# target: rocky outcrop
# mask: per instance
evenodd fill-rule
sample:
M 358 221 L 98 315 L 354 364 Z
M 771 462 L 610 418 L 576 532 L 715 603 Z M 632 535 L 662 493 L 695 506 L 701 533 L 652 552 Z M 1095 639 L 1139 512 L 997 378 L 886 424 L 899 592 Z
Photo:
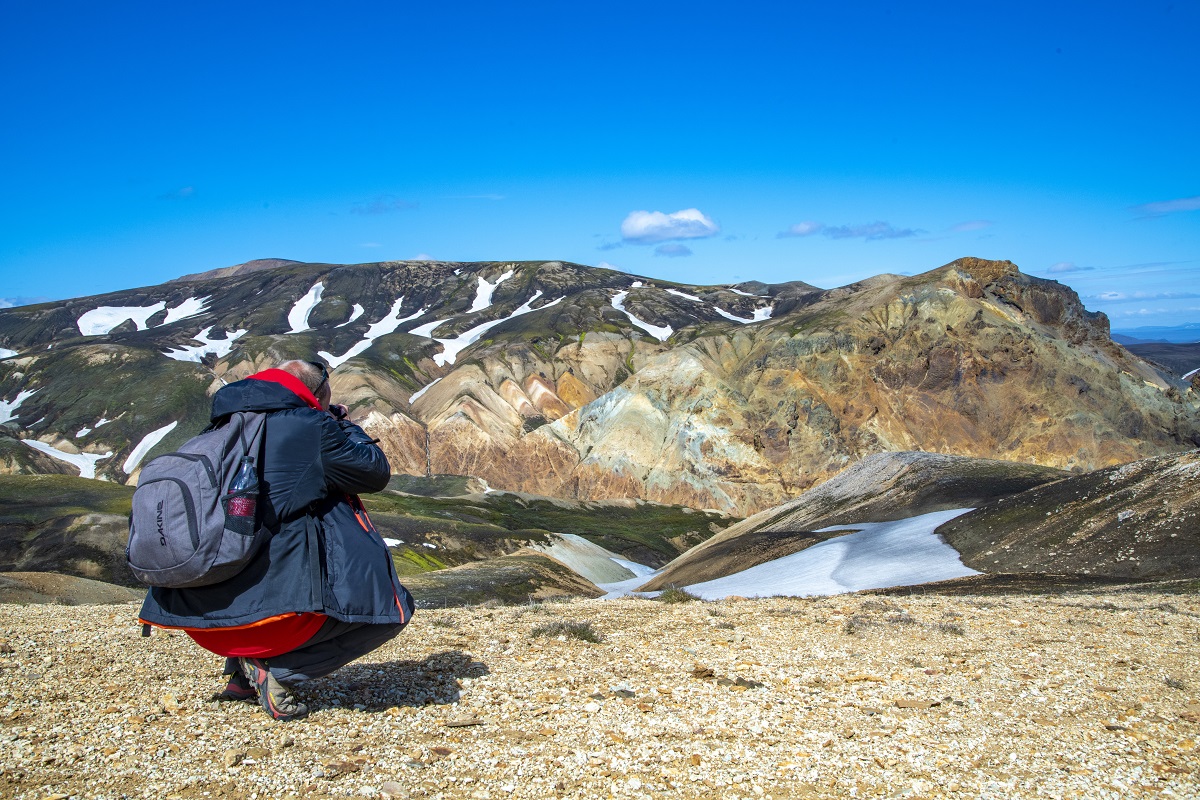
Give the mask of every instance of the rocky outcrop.
M 942 526 L 936 531 L 962 554 L 964 564 L 988 572 L 1082 575 L 1127 579 L 1200 577 L 1200 452 L 1193 452 L 1144 460 L 1068 478 L 990 503 Z

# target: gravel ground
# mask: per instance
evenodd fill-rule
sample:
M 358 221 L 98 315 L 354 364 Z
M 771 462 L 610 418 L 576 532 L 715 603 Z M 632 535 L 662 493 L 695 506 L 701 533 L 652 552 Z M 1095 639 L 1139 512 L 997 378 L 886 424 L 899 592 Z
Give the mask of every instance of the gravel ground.
M 307 720 L 276 724 L 252 703 L 213 703 L 221 661 L 180 635 L 139 636 L 135 606 L 0 606 L 0 797 L 17 799 L 371 797 L 468 798 L 569 797 L 795 798 L 814 797 L 1200 797 L 1200 596 L 1087 592 L 1048 596 L 855 596 L 668 604 L 631 599 L 421 612 L 399 640 L 301 691 L 314 710 Z

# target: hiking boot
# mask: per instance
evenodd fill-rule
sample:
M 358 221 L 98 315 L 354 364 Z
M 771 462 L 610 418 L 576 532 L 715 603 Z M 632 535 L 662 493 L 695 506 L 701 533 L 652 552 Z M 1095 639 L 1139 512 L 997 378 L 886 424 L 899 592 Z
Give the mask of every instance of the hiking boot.
M 241 658 L 240 661 L 243 672 L 257 692 L 260 704 L 273 719 L 283 721 L 298 719 L 308 715 L 308 707 L 294 698 L 289 689 L 277 681 L 270 673 L 266 660 L 247 658 Z
M 228 682 L 224 690 L 215 696 L 218 701 L 243 701 L 256 699 L 256 690 L 239 666 L 238 671 L 228 675 Z

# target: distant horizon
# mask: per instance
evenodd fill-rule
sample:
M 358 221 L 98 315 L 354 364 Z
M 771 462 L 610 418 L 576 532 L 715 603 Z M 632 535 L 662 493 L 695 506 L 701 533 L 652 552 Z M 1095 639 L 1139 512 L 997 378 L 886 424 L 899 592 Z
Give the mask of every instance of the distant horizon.
M 449 7 L 369 1 L 338 9 L 308 0 L 191 6 L 138 1 L 120 6 L 14 4 L 0 32 L 0 66 L 9 76 L 0 146 L 15 156 L 0 176 L 0 305 L 100 294 L 242 263 L 246 253 L 303 253 L 308 263 L 362 263 L 423 258 L 469 262 L 520 253 L 523 261 L 553 258 L 691 284 L 804 281 L 830 289 L 881 273 L 916 274 L 966 255 L 1014 262 L 1027 274 L 1064 281 L 1117 328 L 1200 322 L 1200 97 L 1200 60 L 1193 55 L 1200 3 L 1132 6 L 1017 0 L 1001 8 L 941 1 L 906 6 L 875 0 L 828 6 L 768 2 L 732 8 L 706 0 L 680 5 L 612 1 L 599 8 L 532 0 L 515 6 L 467 0 Z

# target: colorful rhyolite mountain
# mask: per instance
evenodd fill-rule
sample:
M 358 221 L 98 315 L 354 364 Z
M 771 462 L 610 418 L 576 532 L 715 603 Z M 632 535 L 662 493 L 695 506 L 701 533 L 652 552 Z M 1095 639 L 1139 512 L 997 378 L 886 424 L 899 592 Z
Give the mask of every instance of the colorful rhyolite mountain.
M 873 453 L 918 450 L 1086 470 L 1195 448 L 1200 441 L 1197 393 L 1190 384 L 1141 360 L 1110 340 L 1105 316 L 1087 312 L 1069 287 L 1024 275 L 1011 263 L 965 258 L 911 278 L 887 274 L 831 291 L 794 283 L 693 287 L 561 262 L 482 263 L 394 262 L 348 266 L 280 261 L 260 262 L 145 288 L 0 312 L 0 469 L 9 472 L 56 472 L 132 483 L 146 459 L 176 447 L 204 426 L 212 391 L 286 357 L 321 358 L 332 366 L 334 393 L 383 445 L 396 473 L 472 475 L 495 488 L 582 499 L 632 497 L 746 515 L 778 505 Z

